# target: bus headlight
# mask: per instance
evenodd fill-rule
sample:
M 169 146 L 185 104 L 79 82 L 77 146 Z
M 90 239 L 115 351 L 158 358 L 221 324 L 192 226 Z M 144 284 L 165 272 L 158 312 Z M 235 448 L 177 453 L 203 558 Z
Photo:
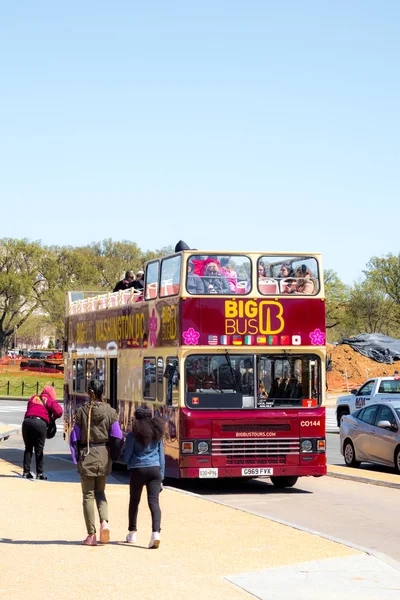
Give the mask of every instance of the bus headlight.
M 198 444 L 197 449 L 199 454 L 205 454 L 209 452 L 209 444 L 205 441 L 200 441 Z
M 302 440 L 300 447 L 300 451 L 304 453 L 311 452 L 312 452 L 313 446 L 311 440 L 305 439 L 307 440 Z

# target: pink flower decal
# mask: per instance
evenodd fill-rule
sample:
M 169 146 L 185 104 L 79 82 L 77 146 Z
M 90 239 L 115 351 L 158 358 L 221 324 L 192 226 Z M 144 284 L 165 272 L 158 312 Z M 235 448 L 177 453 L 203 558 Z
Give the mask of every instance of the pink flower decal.
M 324 333 L 318 328 L 317 327 L 314 331 L 309 334 L 309 336 L 311 340 L 311 344 L 314 345 L 323 345 L 325 341 L 325 333 Z
M 186 345 L 197 345 L 200 336 L 200 332 L 196 331 L 191 326 L 189 329 L 182 334 Z
M 149 329 L 149 341 L 151 346 L 156 346 L 157 340 L 157 325 L 158 327 L 157 318 L 155 313 L 155 309 L 153 308 L 151 316 L 149 319 L 148 323 Z

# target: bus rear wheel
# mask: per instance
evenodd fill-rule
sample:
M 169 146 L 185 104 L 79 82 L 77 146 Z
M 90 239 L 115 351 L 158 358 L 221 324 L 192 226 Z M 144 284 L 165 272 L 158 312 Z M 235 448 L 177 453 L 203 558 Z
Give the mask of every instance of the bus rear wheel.
M 285 488 L 292 487 L 297 483 L 298 477 L 294 476 L 274 476 L 270 477 L 272 483 L 276 488 L 281 489 Z

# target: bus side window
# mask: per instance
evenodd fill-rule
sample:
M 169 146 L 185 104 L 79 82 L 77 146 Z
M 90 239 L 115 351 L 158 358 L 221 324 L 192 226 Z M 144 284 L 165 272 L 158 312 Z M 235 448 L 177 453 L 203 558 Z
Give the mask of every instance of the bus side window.
M 100 359 L 96 359 L 96 378 L 100 381 L 105 382 L 105 360 L 106 359 L 102 358 Z
M 157 298 L 158 292 L 159 264 L 158 260 L 148 264 L 146 269 L 145 284 L 145 300 L 148 300 Z
M 156 358 L 144 358 L 143 361 L 143 387 L 142 385 L 144 399 L 152 400 L 156 399 Z
M 164 362 L 162 357 L 157 358 L 157 397 L 158 401 L 162 403 L 164 398 L 163 389 L 163 385 L 164 381 L 163 377 L 164 373 Z
M 181 255 L 177 255 L 169 258 L 163 259 L 161 266 L 161 278 L 160 297 L 166 297 L 176 295 L 179 293 L 180 285 L 181 259 Z
M 167 362 L 165 370 L 164 375 L 167 381 L 166 392 L 166 406 L 172 406 L 177 407 L 179 404 L 179 380 L 178 361 L 178 357 L 167 357 Z
M 74 363 L 75 367 L 73 370 L 73 391 L 79 393 L 85 393 L 85 359 L 77 359 Z
M 87 359 L 86 362 L 86 392 L 88 392 L 88 387 L 89 383 L 92 378 L 95 378 L 95 359 Z

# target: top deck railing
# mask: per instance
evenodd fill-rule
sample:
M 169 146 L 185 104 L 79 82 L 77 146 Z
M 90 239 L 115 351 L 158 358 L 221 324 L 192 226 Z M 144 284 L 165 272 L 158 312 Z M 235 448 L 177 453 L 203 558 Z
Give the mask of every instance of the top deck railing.
M 80 299 L 70 302 L 69 307 L 69 314 L 72 315 L 98 311 L 110 308 L 129 305 L 143 300 L 143 290 L 139 291 L 134 288 L 129 288 L 129 289 L 116 292 L 101 294 Z

